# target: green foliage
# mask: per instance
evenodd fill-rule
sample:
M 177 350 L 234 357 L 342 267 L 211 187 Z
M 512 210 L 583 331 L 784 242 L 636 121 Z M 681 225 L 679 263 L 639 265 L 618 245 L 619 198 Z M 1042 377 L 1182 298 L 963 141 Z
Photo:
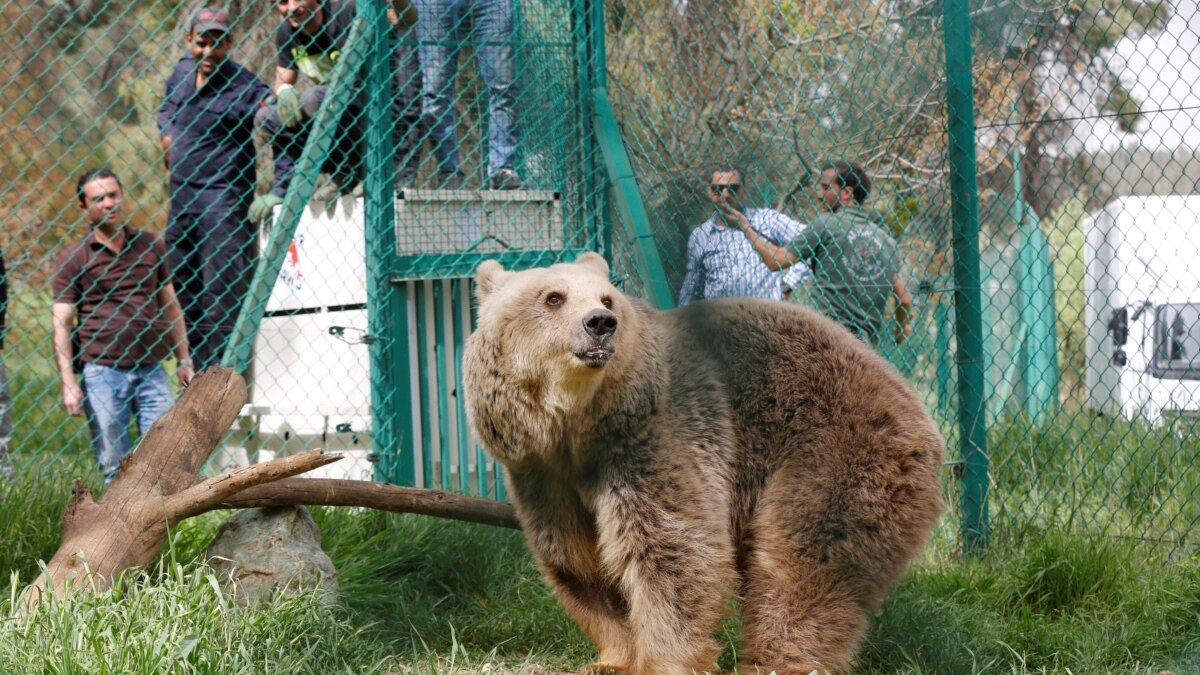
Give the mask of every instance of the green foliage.
M 48 457 L 44 465 L 34 472 L 19 457 L 14 459 L 19 473 L 13 480 L 0 480 L 0 573 L 15 574 L 26 584 L 38 574 L 37 561 L 49 559 L 56 549 L 60 537 L 62 513 L 71 494 L 74 477 L 80 475 L 99 474 L 81 461 L 74 461 L 63 458 Z
M 1080 537 L 1049 529 L 1020 542 L 998 541 L 984 562 L 946 562 L 918 566 L 889 600 L 874 625 L 862 658 L 861 673 L 1017 673 L 1060 672 L 1153 673 L 1188 662 L 1200 629 L 1196 620 L 1200 605 L 1200 570 L 1193 560 L 1183 564 L 1162 558 L 1146 558 L 1127 542 Z
M 883 221 L 889 230 L 896 236 L 901 236 L 905 232 L 909 225 L 921 212 L 921 202 L 919 197 L 912 196 L 895 199 L 890 211 L 884 212 Z
M 385 645 L 364 639 L 341 611 L 324 606 L 315 594 L 284 595 L 260 610 L 238 609 L 220 590 L 219 580 L 206 566 L 165 561 L 155 571 L 130 574 L 112 591 L 100 594 L 80 592 L 55 602 L 44 602 L 32 611 L 18 612 L 15 600 L 18 589 L 14 580 L 6 601 L 0 604 L 0 672 L 113 673 L 174 673 L 382 672 L 393 657 Z
M 1084 253 L 1085 237 L 1082 225 L 1087 215 L 1085 198 L 1077 197 L 1067 201 L 1044 221 L 1043 225 L 1051 246 L 1055 285 L 1056 330 L 1059 340 L 1059 364 L 1064 397 L 1081 404 L 1084 399 L 1086 358 L 1085 347 L 1087 328 L 1084 312 L 1085 304 L 1085 264 Z
M 1200 493 L 1200 476 L 1190 468 L 1198 449 L 1194 434 L 1177 435 L 1172 429 L 1087 415 L 1075 410 L 1066 410 L 1040 427 L 1021 417 L 995 426 L 988 436 L 993 482 L 992 516 L 997 528 L 1017 533 L 1040 527 L 1058 527 L 1070 532 L 1100 536 L 1134 535 L 1142 540 L 1164 544 L 1166 548 L 1185 547 L 1192 541 L 1192 524 L 1200 517 L 1200 506 L 1192 496 Z

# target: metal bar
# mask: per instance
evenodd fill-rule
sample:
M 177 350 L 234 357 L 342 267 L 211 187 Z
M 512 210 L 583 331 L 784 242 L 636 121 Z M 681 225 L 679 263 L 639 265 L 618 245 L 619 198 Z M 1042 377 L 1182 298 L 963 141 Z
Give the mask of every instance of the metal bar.
M 433 335 L 431 361 L 427 364 L 430 369 L 432 381 L 436 383 L 430 403 L 431 409 L 437 407 L 437 424 L 435 428 L 437 434 L 440 463 L 440 473 L 437 488 L 446 490 L 454 488 L 453 473 L 455 461 L 454 450 L 451 436 L 449 432 L 453 410 L 449 400 L 450 383 L 447 378 L 446 366 L 447 350 L 450 338 L 446 331 L 446 316 L 448 299 L 445 295 L 446 279 L 436 279 L 425 282 L 432 290 L 433 299 L 431 316 Z
M 435 301 L 433 294 L 433 284 L 429 281 L 421 281 L 417 285 L 421 299 L 419 310 L 420 354 L 417 366 L 423 388 L 421 402 L 420 413 L 424 421 L 422 453 L 426 461 L 424 467 L 424 487 L 443 487 L 439 475 L 441 469 L 440 414 L 438 406 L 437 377 L 437 350 Z
M 984 355 L 979 257 L 979 233 L 972 62 L 971 25 L 968 0 L 944 0 L 943 23 L 947 79 L 947 101 L 951 202 L 955 283 L 955 329 L 957 341 L 960 447 L 963 469 L 961 501 L 962 519 L 961 528 L 964 551 L 967 555 L 980 555 L 986 550 L 988 539 L 988 463 L 986 437 Z
M 590 29 L 591 47 L 594 51 L 594 86 L 601 86 L 607 91 L 607 71 L 605 3 L 601 0 L 593 0 L 591 6 L 591 16 Z M 599 239 L 599 245 L 603 251 L 609 252 L 613 250 L 613 229 L 608 213 L 609 193 L 598 185 L 594 191 L 596 198 L 594 208 L 596 216 L 596 226 L 594 233 Z M 593 133 L 587 136 L 590 144 L 588 160 L 595 168 L 593 176 L 600 175 L 600 168 L 596 160 L 596 150 L 603 156 L 603 144 Z
M 365 215 L 368 320 L 370 367 L 372 435 L 373 450 L 376 456 L 394 455 L 398 444 L 396 404 L 399 385 L 389 364 L 403 357 L 394 320 L 395 316 L 391 300 L 396 291 L 389 279 L 389 261 L 396 249 L 394 175 L 391 103 L 394 98 L 392 68 L 393 36 L 383 0 L 362 0 L 358 6 L 361 18 L 373 27 L 364 89 L 369 95 L 364 111 L 367 116 L 366 138 Z
M 399 361 L 397 365 L 398 373 L 402 368 L 408 373 L 409 393 L 409 404 L 406 410 L 411 426 L 409 433 L 411 444 L 400 448 L 401 466 L 400 477 L 404 476 L 404 471 L 411 471 L 411 481 L 400 484 L 424 487 L 425 465 L 426 452 L 425 447 L 424 419 L 421 405 L 422 397 L 422 384 L 420 362 L 420 322 L 418 318 L 419 301 L 418 297 L 419 281 L 404 281 L 405 314 L 407 327 L 408 347 L 407 359 Z M 409 461 L 404 461 L 407 452 Z
M 412 364 L 416 362 L 416 349 L 414 311 L 411 300 L 413 282 L 405 282 L 394 287 L 389 300 L 389 312 L 395 322 L 393 334 L 397 340 L 390 365 L 392 381 L 395 385 L 396 443 L 391 446 L 384 446 L 376 472 L 376 480 L 387 481 L 397 485 L 412 486 L 417 485 L 418 447 L 420 437 L 421 421 L 414 413 L 414 406 L 419 397 L 415 395 Z
M 471 494 L 472 490 L 470 473 L 473 464 L 472 449 L 466 431 L 466 414 L 462 396 L 463 388 L 461 367 L 466 337 L 469 330 L 470 306 L 469 291 L 465 279 L 453 279 L 448 281 L 450 302 L 447 308 L 451 338 L 452 351 L 448 350 L 449 357 L 447 366 L 452 377 L 452 390 L 450 406 L 456 412 L 451 430 L 455 443 L 460 469 L 459 488 L 466 494 Z
M 660 309 L 669 309 L 675 306 L 674 295 L 670 287 L 659 252 L 657 237 L 648 226 L 649 220 L 613 109 L 606 88 L 597 86 L 592 89 L 593 127 L 600 140 L 600 146 L 614 190 L 621 222 L 634 247 L 635 259 L 639 275 L 645 284 L 649 303 Z

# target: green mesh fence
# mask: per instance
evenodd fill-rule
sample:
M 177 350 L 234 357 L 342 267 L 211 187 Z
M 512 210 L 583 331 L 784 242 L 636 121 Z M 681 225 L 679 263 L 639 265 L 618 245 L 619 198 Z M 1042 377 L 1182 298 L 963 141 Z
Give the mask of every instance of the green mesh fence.
M 6 52 L 0 59 L 4 161 L 0 166 L 8 305 L 4 359 L 12 401 L 11 465 L 19 472 L 78 470 L 99 481 L 88 426 L 63 405 L 82 375 L 60 376 L 51 317 L 56 300 L 84 325 L 72 350 L 93 361 L 120 357 L 165 365 L 173 388 L 180 351 L 154 279 L 96 264 L 104 245 L 78 247 L 93 230 L 75 183 L 87 168 L 109 167 L 124 186 L 122 224 L 157 235 L 171 267 L 194 362 L 223 362 L 248 372 L 251 400 L 207 471 L 316 447 L 347 452 L 334 474 L 504 498 L 500 475 L 468 435 L 458 398 L 462 344 L 472 325 L 470 272 L 484 258 L 519 267 L 567 260 L 588 249 L 605 252 L 623 289 L 665 308 L 719 294 L 762 295 L 817 308 L 852 326 L 899 368 L 923 395 L 949 438 L 948 525 L 968 550 L 992 534 L 1017 537 L 1054 527 L 1194 549 L 1198 509 L 1195 424 L 1200 405 L 1200 281 L 1192 263 L 1200 251 L 1197 143 L 1194 2 L 897 3 L 504 1 L 387 3 L 382 0 L 225 3 L 229 34 L 190 30 L 202 3 L 86 1 L 3 4 Z M 193 51 L 203 59 L 213 47 L 230 57 L 198 90 Z M 287 11 L 300 32 L 320 24 L 324 35 L 277 47 Z M 754 232 L 743 233 L 737 215 L 717 216 L 717 198 L 741 209 Z M 871 187 L 860 205 L 845 177 L 866 175 Z M 907 335 L 895 318 L 903 296 L 911 296 Z M 129 289 L 139 278 L 153 290 L 140 296 Z M 82 264 L 63 268 L 72 249 Z M 95 308 L 119 307 L 111 320 Z

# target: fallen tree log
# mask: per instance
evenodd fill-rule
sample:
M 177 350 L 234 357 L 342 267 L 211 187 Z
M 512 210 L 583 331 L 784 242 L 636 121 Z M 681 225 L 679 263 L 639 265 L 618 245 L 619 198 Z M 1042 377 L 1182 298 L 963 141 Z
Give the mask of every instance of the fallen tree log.
M 362 507 L 393 512 L 413 513 L 516 529 L 521 529 L 513 507 L 509 504 L 436 490 L 397 486 L 389 484 L 350 480 L 290 478 L 241 490 L 220 504 L 221 508 L 242 508 L 299 505 L 341 506 Z
M 172 408 L 151 427 L 99 500 L 94 500 L 90 490 L 79 480 L 64 513 L 61 545 L 37 580 L 24 591 L 24 602 L 39 601 L 49 589 L 58 594 L 84 586 L 104 591 L 121 571 L 150 563 L 165 541 L 168 529 L 184 519 L 216 509 L 293 505 L 359 506 L 396 512 L 411 512 L 514 528 L 519 527 L 511 505 L 444 492 L 353 481 L 290 478 L 340 459 L 341 455 L 312 451 L 279 458 L 207 479 L 197 473 L 232 424 L 245 401 L 246 387 L 242 376 L 228 368 L 212 368 L 197 376 Z

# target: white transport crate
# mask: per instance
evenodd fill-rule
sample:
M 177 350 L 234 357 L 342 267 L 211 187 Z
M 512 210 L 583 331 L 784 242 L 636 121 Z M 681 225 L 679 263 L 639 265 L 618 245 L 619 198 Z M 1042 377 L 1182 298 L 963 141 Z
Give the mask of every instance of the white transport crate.
M 369 356 L 366 341 L 367 327 L 364 220 L 362 199 L 343 198 L 329 204 L 315 202 L 305 207 L 269 299 L 254 346 L 250 394 L 228 448 L 209 465 L 212 471 L 312 449 L 322 449 L 347 455 L 341 460 L 305 476 L 372 479 L 370 413 Z M 265 246 L 266 233 L 259 242 Z
M 346 197 L 328 204 L 315 202 L 305 208 L 272 291 L 254 346 L 250 398 L 224 451 L 209 462 L 208 471 L 220 471 L 277 456 L 318 448 L 348 454 L 345 458 L 308 475 L 372 479 L 369 349 L 364 339 L 368 329 L 364 200 Z M 562 250 L 562 195 L 553 191 L 404 190 L 396 199 L 397 255 L 472 254 L 527 250 Z M 409 383 L 416 429 L 404 430 L 414 445 L 419 483 L 424 461 L 437 462 L 442 448 L 474 443 L 451 432 L 445 439 L 420 433 L 426 424 L 429 431 L 440 429 L 439 419 L 423 420 L 425 414 L 457 419 L 459 404 L 453 396 L 452 410 L 437 411 L 438 392 L 430 389 L 430 382 L 455 380 L 458 364 L 436 357 L 453 354 L 433 348 L 438 326 L 451 326 L 456 318 L 469 326 L 470 308 L 437 305 L 446 316 L 409 316 L 412 332 L 420 319 L 429 353 L 415 353 L 415 342 L 409 345 L 413 381 Z M 398 289 L 407 295 L 411 313 L 419 302 L 431 313 L 433 289 L 470 288 L 467 277 L 405 280 Z M 457 466 L 458 450 L 450 454 L 450 473 L 477 469 Z

